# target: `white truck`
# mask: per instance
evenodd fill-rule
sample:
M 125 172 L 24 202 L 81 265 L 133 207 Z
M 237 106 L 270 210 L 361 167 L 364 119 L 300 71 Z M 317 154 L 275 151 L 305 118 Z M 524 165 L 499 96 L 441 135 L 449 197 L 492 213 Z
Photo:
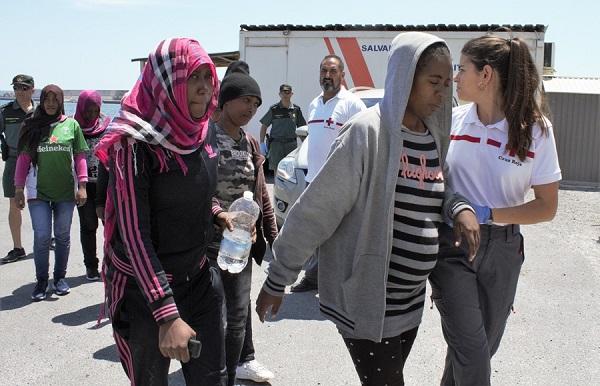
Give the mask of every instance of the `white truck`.
M 270 105 L 279 101 L 279 86 L 283 83 L 291 84 L 294 93 L 292 101 L 300 107 L 306 117 L 310 101 L 320 93 L 319 78 L 319 67 L 321 59 L 328 54 L 340 55 L 345 64 L 345 85 L 348 89 L 360 86 L 378 88 L 383 88 L 389 50 L 391 42 L 398 33 L 405 31 L 424 31 L 438 36 L 446 40 L 451 52 L 455 72 L 459 62 L 461 49 L 466 41 L 498 29 L 498 25 L 338 25 L 312 26 L 282 25 L 241 25 L 240 30 L 239 51 L 241 60 L 245 60 L 249 64 L 251 76 L 255 78 L 261 88 L 263 103 L 255 116 L 246 127 L 251 134 L 259 139 L 260 120 Z M 544 63 L 544 37 L 546 25 L 505 25 L 512 30 L 512 36 L 524 39 L 529 47 L 541 74 Z M 507 32 L 496 33 L 506 38 L 511 37 Z

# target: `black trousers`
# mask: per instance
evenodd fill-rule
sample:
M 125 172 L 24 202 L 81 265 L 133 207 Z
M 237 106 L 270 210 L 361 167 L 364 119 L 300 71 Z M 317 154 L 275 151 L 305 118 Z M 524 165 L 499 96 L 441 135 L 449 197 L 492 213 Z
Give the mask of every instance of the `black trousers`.
M 362 339 L 343 338 L 345 343 L 351 356 L 362 385 L 375 386 L 399 386 L 404 385 L 403 371 L 404 365 L 410 352 L 418 331 L 418 327 L 391 338 L 385 338 L 379 343 L 370 340 Z
M 96 212 L 96 203 L 95 205 L 97 183 L 86 183 L 87 199 L 85 205 L 77 208 L 78 210 L 80 222 L 80 237 L 84 258 L 84 263 L 87 268 L 94 269 L 98 269 L 99 263 L 96 250 L 96 232 L 98 228 L 98 218 Z
M 132 385 L 147 386 L 167 386 L 170 359 L 162 356 L 158 347 L 158 337 L 159 327 L 152 314 L 134 279 L 129 277 L 125 280 L 123 274 L 113 270 L 107 274 L 107 283 L 108 305 L 115 339 L 122 365 Z M 172 285 L 175 299 L 181 318 L 194 329 L 202 345 L 200 357 L 181 364 L 187 386 L 225 386 L 227 378 L 225 363 L 224 336 L 224 328 L 222 322 L 222 311 L 223 293 L 219 275 L 214 268 L 209 268 L 187 281 Z
M 210 264 L 220 273 L 223 284 L 225 297 L 224 310 L 226 330 L 225 328 L 226 361 L 228 376 L 228 386 L 233 386 L 235 382 L 236 371 L 238 364 L 253 360 L 255 356 L 252 334 L 252 320 L 250 295 L 252 276 L 252 268 L 253 262 L 251 258 L 244 269 L 237 274 L 233 274 L 227 271 L 222 271 L 218 266 L 214 253 L 210 249 L 208 253 Z

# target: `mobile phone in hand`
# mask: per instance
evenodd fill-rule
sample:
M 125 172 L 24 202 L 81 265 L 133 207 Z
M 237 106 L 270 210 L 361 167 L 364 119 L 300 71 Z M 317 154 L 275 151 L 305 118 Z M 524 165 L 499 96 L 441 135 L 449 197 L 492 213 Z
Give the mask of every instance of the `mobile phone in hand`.
M 200 356 L 202 345 L 200 341 L 193 338 L 191 339 L 190 339 L 188 343 L 188 347 L 189 353 L 191 358 L 196 359 Z

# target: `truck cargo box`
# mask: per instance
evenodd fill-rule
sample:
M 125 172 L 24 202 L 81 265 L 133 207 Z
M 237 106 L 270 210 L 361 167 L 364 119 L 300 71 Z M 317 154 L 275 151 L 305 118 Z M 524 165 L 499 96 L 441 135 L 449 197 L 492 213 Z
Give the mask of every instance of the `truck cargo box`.
M 285 83 L 292 85 L 294 94 L 291 101 L 300 106 L 306 117 L 308 106 L 312 99 L 320 93 L 319 78 L 319 65 L 323 57 L 329 54 L 339 55 L 345 63 L 345 85 L 348 89 L 359 86 L 383 88 L 388 55 L 391 42 L 396 35 L 405 31 L 423 31 L 439 36 L 447 42 L 451 52 L 454 71 L 457 70 L 461 49 L 466 41 L 497 29 L 498 25 L 338 25 L 312 26 L 278 25 L 259 26 L 255 25 L 241 25 L 239 46 L 240 58 L 249 64 L 251 74 L 260 85 L 263 102 L 256 115 L 247 126 L 247 130 L 258 139 L 260 127 L 260 119 L 266 112 L 269 106 L 279 101 L 278 93 L 280 84 Z M 545 25 L 505 25 L 512 30 L 512 36 L 524 39 L 528 44 L 541 76 L 543 67 Z M 510 37 L 509 33 L 499 31 L 498 36 Z

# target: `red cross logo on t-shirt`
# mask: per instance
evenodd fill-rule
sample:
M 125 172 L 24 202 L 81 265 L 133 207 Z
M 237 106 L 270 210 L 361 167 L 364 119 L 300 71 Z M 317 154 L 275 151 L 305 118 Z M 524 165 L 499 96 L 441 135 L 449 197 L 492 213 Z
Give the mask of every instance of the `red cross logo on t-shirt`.
M 330 117 L 324 122 L 327 123 L 327 127 L 331 127 L 331 126 L 334 122 L 332 118 Z

